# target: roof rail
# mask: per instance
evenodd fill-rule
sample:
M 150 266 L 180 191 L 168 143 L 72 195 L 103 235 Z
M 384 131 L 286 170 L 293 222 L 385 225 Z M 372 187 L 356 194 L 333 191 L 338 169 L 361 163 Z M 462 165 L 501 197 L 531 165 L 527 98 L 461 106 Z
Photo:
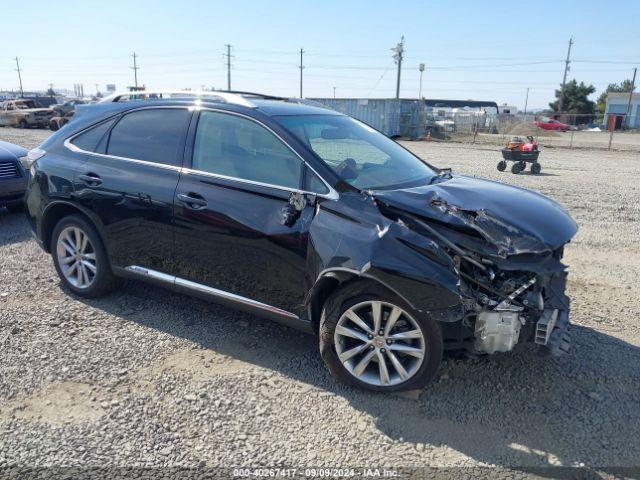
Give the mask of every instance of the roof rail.
M 242 91 L 228 90 L 220 91 L 220 92 L 233 94 L 240 95 L 244 97 L 250 97 L 259 99 L 270 100 L 281 100 L 285 101 L 289 99 L 285 97 L 264 94 L 253 92 Z
M 129 91 L 113 94 L 101 100 L 100 103 L 106 103 L 137 100 L 179 99 L 189 98 L 190 99 L 206 98 L 214 101 L 218 101 L 225 103 L 239 105 L 252 108 L 256 108 L 256 105 L 239 93 L 235 93 L 219 91 L 203 91 L 181 90 L 145 90 L 143 91 Z M 253 96 L 260 96 L 260 94 L 250 94 Z

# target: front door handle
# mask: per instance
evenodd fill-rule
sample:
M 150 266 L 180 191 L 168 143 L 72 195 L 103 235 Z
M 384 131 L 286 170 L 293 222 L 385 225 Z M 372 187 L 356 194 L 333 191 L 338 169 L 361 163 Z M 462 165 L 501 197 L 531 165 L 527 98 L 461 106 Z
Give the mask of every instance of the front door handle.
M 177 197 L 180 202 L 184 203 L 186 207 L 191 209 L 196 210 L 202 209 L 207 206 L 207 201 L 201 196 L 197 194 L 193 193 L 187 194 L 178 194 Z
M 96 187 L 102 184 L 102 180 L 99 175 L 98 175 L 94 173 L 89 173 L 85 174 L 82 174 L 77 177 L 88 185 L 86 186 L 92 187 Z

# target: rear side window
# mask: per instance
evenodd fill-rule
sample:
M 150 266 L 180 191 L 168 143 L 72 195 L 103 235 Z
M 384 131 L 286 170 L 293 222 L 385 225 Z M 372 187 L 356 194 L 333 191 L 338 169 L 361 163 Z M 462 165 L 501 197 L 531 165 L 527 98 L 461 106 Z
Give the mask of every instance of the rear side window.
M 98 153 L 104 153 L 104 142 L 101 142 L 107 132 L 115 122 L 115 118 L 101 123 L 85 131 L 73 139 L 71 143 L 81 149 L 86 151 Z M 101 143 L 101 147 L 97 146 Z
M 115 125 L 110 134 L 107 150 L 107 154 L 115 156 L 169 165 L 181 165 L 182 141 L 186 131 L 191 114 L 187 109 L 179 108 L 158 108 L 141 110 L 127 114 Z

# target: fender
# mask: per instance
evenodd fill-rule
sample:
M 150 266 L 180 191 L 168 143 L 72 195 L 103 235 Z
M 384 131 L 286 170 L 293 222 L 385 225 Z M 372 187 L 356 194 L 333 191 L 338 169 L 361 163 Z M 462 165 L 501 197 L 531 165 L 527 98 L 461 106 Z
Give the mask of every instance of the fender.
M 377 283 L 395 294 L 417 311 L 428 315 L 435 320 L 443 322 L 456 322 L 464 316 L 464 310 L 460 296 L 455 292 L 448 290 L 442 286 L 429 286 L 419 280 L 413 280 L 397 272 L 386 272 L 368 264 L 360 271 L 352 268 L 338 267 L 323 270 L 309 290 L 305 300 L 305 305 L 309 312 L 309 316 L 315 328 L 319 320 L 322 306 L 327 296 L 334 290 L 346 282 L 356 279 L 366 279 Z M 432 290 L 429 295 L 425 295 L 427 288 Z M 405 294 L 400 293 L 402 290 Z
M 47 204 L 42 213 L 42 221 L 38 223 L 40 230 L 38 237 L 44 250 L 50 254 L 50 236 L 55 226 L 50 217 L 53 215 L 55 219 L 55 210 L 61 207 L 65 207 L 76 210 L 81 213 L 89 219 L 95 227 L 104 245 L 105 237 L 104 227 L 99 217 L 90 210 L 77 203 L 67 199 L 54 200 Z

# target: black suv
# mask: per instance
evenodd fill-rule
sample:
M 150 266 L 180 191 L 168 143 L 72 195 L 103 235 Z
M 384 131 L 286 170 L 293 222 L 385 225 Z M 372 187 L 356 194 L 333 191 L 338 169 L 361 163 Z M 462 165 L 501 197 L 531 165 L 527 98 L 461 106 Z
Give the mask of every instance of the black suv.
M 534 342 L 556 354 L 568 349 L 569 300 L 565 293 L 566 272 L 561 260 L 564 245 L 575 235 L 577 225 L 560 205 L 537 193 L 495 182 L 462 176 L 431 166 L 369 126 L 347 116 L 302 101 L 231 92 L 158 94 L 146 93 L 115 95 L 96 105 L 79 106 L 72 121 L 31 153 L 30 179 L 26 199 L 29 220 L 42 247 L 51 254 L 62 283 L 78 296 L 102 296 L 120 284 L 121 277 L 149 280 L 175 290 L 225 303 L 318 335 L 321 354 L 332 374 L 343 382 L 374 390 L 393 391 L 420 388 L 435 376 L 445 348 L 486 354 L 511 350 L 519 342 Z

